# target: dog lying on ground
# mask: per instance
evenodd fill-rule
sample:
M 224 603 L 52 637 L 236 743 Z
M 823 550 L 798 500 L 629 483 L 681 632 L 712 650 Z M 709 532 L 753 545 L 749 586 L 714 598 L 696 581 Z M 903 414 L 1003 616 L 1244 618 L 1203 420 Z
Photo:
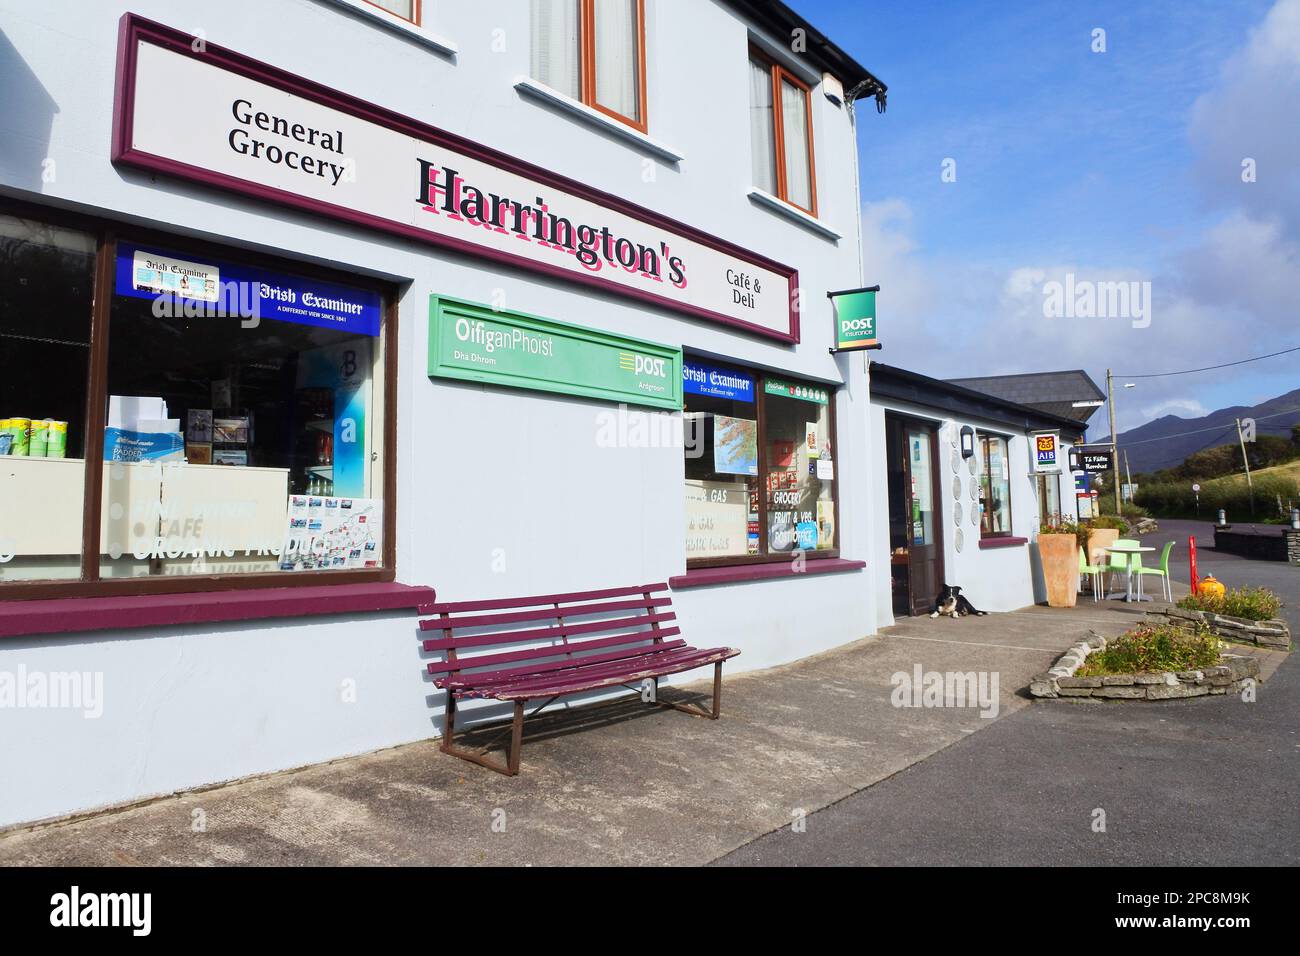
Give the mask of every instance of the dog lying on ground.
M 961 587 L 944 584 L 941 588 L 931 618 L 945 616 L 953 618 L 970 615 L 985 616 L 988 612 L 982 611 L 975 608 L 968 599 L 961 594 Z

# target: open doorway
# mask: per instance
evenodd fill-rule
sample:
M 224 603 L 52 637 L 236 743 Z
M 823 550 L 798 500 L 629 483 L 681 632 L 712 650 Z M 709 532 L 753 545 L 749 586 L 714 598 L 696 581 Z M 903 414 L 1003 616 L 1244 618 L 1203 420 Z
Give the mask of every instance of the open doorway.
M 917 615 L 931 611 L 943 579 L 943 558 L 940 514 L 937 509 L 940 501 L 937 427 L 931 423 L 886 413 L 886 444 L 892 589 L 894 615 Z

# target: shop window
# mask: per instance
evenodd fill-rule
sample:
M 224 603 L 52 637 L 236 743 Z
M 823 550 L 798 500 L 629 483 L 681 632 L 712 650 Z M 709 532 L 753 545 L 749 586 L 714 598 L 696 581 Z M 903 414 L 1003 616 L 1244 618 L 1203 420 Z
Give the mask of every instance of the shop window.
M 0 381 L 0 495 L 4 513 L 0 520 L 0 582 L 76 578 L 80 576 L 85 475 L 84 450 L 96 244 L 94 235 L 0 213 L 0 342 L 5 366 Z
M 981 537 L 1004 537 L 1012 535 L 1008 443 L 1005 438 L 981 434 L 979 438 L 980 454 L 980 489 Z
M 421 0 L 363 0 L 366 2 L 385 10 L 413 23 L 418 25 L 420 21 Z
M 535 0 L 531 2 L 531 73 L 535 79 L 645 133 L 647 127 L 645 116 L 645 0 Z
M 750 119 L 753 185 L 811 214 L 817 214 L 810 88 L 779 65 L 755 51 L 750 52 Z
M 54 582 L 87 593 L 115 593 L 113 588 L 187 590 L 181 579 L 203 576 L 205 586 L 281 585 L 309 580 L 390 580 L 392 575 L 384 484 L 392 472 L 386 413 L 392 384 L 385 353 L 385 307 L 381 291 L 366 283 L 263 259 L 253 260 L 168 240 L 130 241 L 4 218 L 0 220 L 0 334 L 14 360 L 0 391 L 0 413 L 23 423 L 27 436 L 21 448 L 10 435 L 0 467 L 5 502 L 39 501 L 29 521 L 14 507 L 0 532 L 21 540 L 0 554 L 0 581 Z M 99 507 L 97 527 L 84 528 L 81 516 Z M 43 431 L 25 423 L 46 416 Z
M 812 557 L 836 555 L 835 456 L 832 392 L 825 386 L 796 382 L 690 359 L 684 364 L 684 387 L 686 507 L 686 551 L 689 566 L 788 559 L 796 551 Z

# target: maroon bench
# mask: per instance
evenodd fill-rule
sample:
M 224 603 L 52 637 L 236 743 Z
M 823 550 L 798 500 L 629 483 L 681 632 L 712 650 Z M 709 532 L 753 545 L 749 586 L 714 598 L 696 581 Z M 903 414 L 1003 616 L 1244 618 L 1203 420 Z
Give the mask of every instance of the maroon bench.
M 426 665 L 438 688 L 447 691 L 441 750 L 508 775 L 518 774 L 526 701 L 545 699 L 534 714 L 561 696 L 623 685 L 636 692 L 651 691 L 650 702 L 713 719 L 719 717 L 722 662 L 741 653 L 733 648 L 698 649 L 681 640 L 666 583 L 506 599 L 442 603 L 422 606 L 420 612 L 436 616 L 419 622 L 421 631 L 441 633 L 422 642 L 426 652 L 442 652 L 444 659 Z M 505 764 L 486 758 L 487 747 L 472 751 L 454 747 L 456 702 L 476 698 L 513 702 L 514 713 L 508 759 Z M 714 664 L 713 710 L 658 699 L 658 678 Z M 652 680 L 653 687 L 629 685 Z

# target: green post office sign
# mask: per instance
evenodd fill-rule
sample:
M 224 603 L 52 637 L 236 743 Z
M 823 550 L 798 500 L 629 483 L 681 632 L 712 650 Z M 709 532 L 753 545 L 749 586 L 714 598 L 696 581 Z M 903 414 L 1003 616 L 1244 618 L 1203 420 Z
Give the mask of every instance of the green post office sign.
M 876 296 L 879 286 L 829 293 L 835 313 L 836 327 L 836 351 L 848 351 L 878 347 L 876 324 Z
M 667 409 L 682 408 L 682 350 L 515 312 L 497 311 L 484 305 L 441 296 L 430 296 L 428 375 L 560 393 Z

